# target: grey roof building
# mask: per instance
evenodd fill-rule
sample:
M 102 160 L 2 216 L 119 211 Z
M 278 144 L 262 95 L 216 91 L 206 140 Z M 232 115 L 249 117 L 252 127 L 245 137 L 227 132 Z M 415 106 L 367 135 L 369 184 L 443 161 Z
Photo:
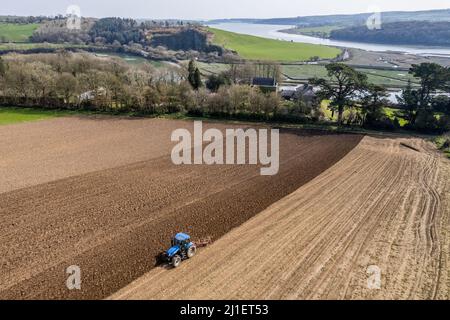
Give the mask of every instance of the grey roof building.
M 313 103 L 317 97 L 316 93 L 315 92 L 314 87 L 308 84 L 303 84 L 305 85 L 300 85 L 296 87 L 282 89 L 280 93 L 281 97 L 287 100 L 302 100 L 306 103 Z
M 262 91 L 269 92 L 277 91 L 278 85 L 276 79 L 272 78 L 256 77 L 255 76 L 252 80 L 252 85 L 255 86 L 259 87 Z

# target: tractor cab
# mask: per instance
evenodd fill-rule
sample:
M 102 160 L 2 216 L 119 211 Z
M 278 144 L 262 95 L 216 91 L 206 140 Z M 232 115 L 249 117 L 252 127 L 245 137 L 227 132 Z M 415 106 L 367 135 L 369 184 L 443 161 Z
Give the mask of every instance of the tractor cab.
M 172 240 L 172 246 L 185 247 L 189 245 L 191 241 L 190 240 L 190 236 L 186 234 L 182 233 L 178 233 Z
M 181 261 L 186 259 L 191 258 L 195 255 L 196 251 L 196 246 L 191 240 L 190 236 L 184 233 L 179 233 L 172 239 L 171 243 L 172 247 L 165 252 L 166 259 L 173 267 L 177 267 L 180 265 Z

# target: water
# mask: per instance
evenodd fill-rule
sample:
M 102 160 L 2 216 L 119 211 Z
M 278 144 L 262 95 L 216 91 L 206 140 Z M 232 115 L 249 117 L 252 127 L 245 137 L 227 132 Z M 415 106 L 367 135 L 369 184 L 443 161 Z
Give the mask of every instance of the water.
M 238 23 L 220 23 L 210 25 L 211 27 L 227 31 L 238 33 L 280 40 L 292 41 L 297 42 L 349 48 L 353 48 L 371 51 L 383 52 L 392 51 L 425 56 L 437 56 L 450 57 L 450 48 L 440 47 L 406 46 L 393 45 L 375 44 L 355 42 L 340 41 L 313 37 L 309 36 L 281 33 L 280 30 L 292 28 L 292 25 L 270 25 L 260 24 Z

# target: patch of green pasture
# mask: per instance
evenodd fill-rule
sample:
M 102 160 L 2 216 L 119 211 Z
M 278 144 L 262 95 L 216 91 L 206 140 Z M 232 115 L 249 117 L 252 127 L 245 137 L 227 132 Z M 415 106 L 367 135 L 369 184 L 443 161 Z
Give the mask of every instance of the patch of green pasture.
M 19 123 L 24 122 L 41 120 L 53 118 L 61 116 L 69 115 L 71 113 L 67 111 L 44 110 L 25 108 L 20 108 L 0 107 L 0 125 L 5 125 Z
M 289 78 L 306 80 L 314 77 L 323 78 L 328 78 L 326 67 L 322 65 L 310 65 L 304 64 L 306 65 L 283 65 L 282 68 L 283 73 L 289 77 Z
M 374 84 L 387 86 L 388 87 L 403 87 L 407 85 L 408 80 L 411 80 L 413 84 L 416 79 L 407 72 L 403 72 L 396 70 L 361 69 L 355 69 L 358 71 L 367 75 L 368 81 Z M 284 74 L 293 79 L 306 80 L 315 77 L 328 79 L 327 71 L 324 65 L 283 65 L 282 68 Z
M 400 110 L 387 107 L 384 107 L 383 110 L 384 114 L 391 120 L 393 120 L 396 118 L 397 118 L 401 127 L 402 127 L 408 124 L 408 121 L 400 117 L 397 117 L 396 114 Z
M 162 68 L 166 66 L 166 62 L 160 61 L 150 60 L 143 57 L 138 56 L 124 53 L 96 53 L 96 56 L 101 57 L 115 57 L 119 58 L 123 60 L 128 64 L 135 66 L 141 66 L 147 64 L 149 64 L 156 68 Z
M 407 72 L 400 71 L 394 70 L 389 70 L 367 69 L 356 69 L 360 72 L 364 72 L 368 77 L 368 79 L 371 83 L 388 86 L 406 86 L 409 80 L 414 85 L 417 79 Z
M 28 42 L 33 33 L 39 26 L 39 24 L 22 24 L 4 23 L 0 23 L 0 41 L 7 42 Z
M 210 74 L 217 74 L 226 71 L 230 69 L 230 65 L 229 64 L 215 63 L 211 63 L 197 62 L 197 65 L 201 72 L 209 75 Z

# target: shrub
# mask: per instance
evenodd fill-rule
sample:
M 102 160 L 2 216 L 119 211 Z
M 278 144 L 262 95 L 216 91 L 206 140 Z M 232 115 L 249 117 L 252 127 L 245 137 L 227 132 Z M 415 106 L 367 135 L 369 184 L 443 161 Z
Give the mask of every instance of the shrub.
M 439 118 L 438 123 L 438 125 L 439 131 L 444 132 L 450 131 L 450 116 L 448 115 L 443 115 Z
M 366 119 L 366 121 L 364 125 L 365 128 L 392 131 L 396 130 L 400 126 L 397 117 L 393 120 L 385 116 L 383 116 L 376 119 L 372 119 L 370 118 Z
M 226 85 L 231 85 L 231 81 L 227 74 L 222 72 L 223 73 L 217 74 L 219 75 L 212 74 L 208 76 L 206 83 L 206 87 L 213 92 L 217 92 L 220 87 Z
M 428 110 L 420 110 L 417 114 L 417 116 L 416 121 L 414 125 L 414 129 L 424 132 L 437 132 L 439 128 L 439 126 L 438 121 L 434 115 L 434 113 Z

